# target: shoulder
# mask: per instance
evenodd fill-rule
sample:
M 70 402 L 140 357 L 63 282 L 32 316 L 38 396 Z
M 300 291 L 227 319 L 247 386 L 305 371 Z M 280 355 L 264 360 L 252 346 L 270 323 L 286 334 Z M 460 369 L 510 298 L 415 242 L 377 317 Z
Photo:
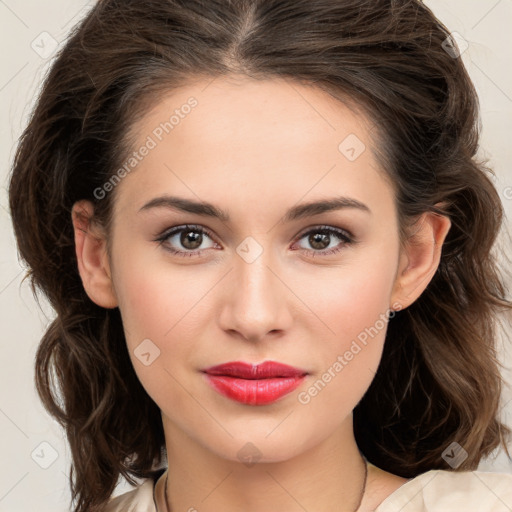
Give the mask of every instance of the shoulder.
M 471 471 L 459 472 L 443 470 L 431 470 L 408 481 L 386 498 L 377 508 L 374 512 L 439 512 L 458 512 L 462 510 L 466 512 L 510 512 L 512 508 L 512 474 L 477 471 Z
M 150 479 L 146 479 L 143 484 L 132 490 L 119 496 L 112 498 L 107 504 L 104 512 L 156 512 L 153 496 L 154 485 L 154 480 Z

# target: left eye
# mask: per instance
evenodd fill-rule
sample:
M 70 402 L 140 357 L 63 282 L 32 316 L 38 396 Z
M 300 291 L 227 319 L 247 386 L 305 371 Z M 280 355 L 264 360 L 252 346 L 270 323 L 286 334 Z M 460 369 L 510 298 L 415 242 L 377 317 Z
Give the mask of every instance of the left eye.
M 165 244 L 165 249 L 176 255 L 183 256 L 192 256 L 199 255 L 203 250 L 219 246 L 213 241 L 213 237 L 209 231 L 199 226 L 189 225 L 172 228 L 165 232 L 154 241 L 159 241 L 161 246 Z M 314 256 L 331 254 L 341 251 L 343 247 L 354 242 L 352 235 L 344 230 L 328 226 L 322 226 L 310 230 L 302 234 L 297 240 L 307 239 L 308 243 L 315 249 L 302 248 L 307 252 Z M 209 239 L 213 245 L 199 250 L 205 239 Z M 333 238 L 343 241 L 330 247 Z M 176 245 L 180 246 L 186 250 L 174 249 Z
M 343 247 L 354 243 L 354 240 L 351 234 L 341 229 L 328 226 L 322 226 L 308 231 L 300 236 L 299 240 L 307 237 L 308 244 L 320 250 L 316 250 L 304 249 L 313 256 L 323 256 L 341 251 Z M 329 248 L 331 242 L 333 238 L 343 241 Z

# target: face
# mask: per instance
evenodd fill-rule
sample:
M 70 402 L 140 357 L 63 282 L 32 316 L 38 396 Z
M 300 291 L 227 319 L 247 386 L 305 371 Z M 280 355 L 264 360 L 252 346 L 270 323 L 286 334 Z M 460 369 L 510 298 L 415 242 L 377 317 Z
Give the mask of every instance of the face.
M 144 388 L 160 408 L 166 430 L 185 436 L 218 456 L 237 461 L 240 449 L 249 442 L 256 446 L 263 461 L 276 461 L 290 458 L 332 437 L 351 424 L 351 412 L 371 383 L 381 358 L 400 257 L 394 194 L 372 154 L 371 122 L 318 89 L 282 80 L 252 81 L 248 79 L 219 78 L 175 90 L 134 126 L 137 166 L 116 185 L 110 270 L 134 368 Z M 307 372 L 290 392 L 257 404 L 242 403 L 217 391 L 203 369 L 233 361 L 256 363 L 273 360 Z M 230 219 L 165 205 L 163 201 L 144 206 L 163 195 L 213 205 Z M 307 203 L 335 200 L 344 197 L 346 205 L 335 209 L 296 209 Z

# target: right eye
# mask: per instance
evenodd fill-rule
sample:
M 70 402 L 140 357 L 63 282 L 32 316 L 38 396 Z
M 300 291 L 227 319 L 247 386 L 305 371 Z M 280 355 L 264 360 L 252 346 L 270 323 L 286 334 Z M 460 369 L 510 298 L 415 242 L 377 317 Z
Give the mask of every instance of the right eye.
M 212 246 L 201 249 L 198 249 L 206 239 L 212 240 L 212 236 L 209 231 L 202 227 L 195 225 L 181 225 L 166 230 L 153 241 L 159 241 L 159 245 L 164 246 L 164 249 L 179 256 L 188 257 L 201 255 L 202 251 L 212 247 Z

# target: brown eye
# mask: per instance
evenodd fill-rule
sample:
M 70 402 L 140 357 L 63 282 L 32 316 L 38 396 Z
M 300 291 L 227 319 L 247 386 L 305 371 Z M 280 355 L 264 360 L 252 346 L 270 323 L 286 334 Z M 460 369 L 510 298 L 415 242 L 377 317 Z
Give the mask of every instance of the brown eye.
M 197 226 L 190 226 L 186 225 L 173 228 L 166 231 L 156 239 L 167 251 L 180 256 L 192 256 L 199 255 L 203 250 L 215 247 L 215 245 L 210 234 L 204 228 Z M 205 247 L 204 245 L 209 240 L 212 244 Z
M 191 250 L 195 250 L 200 247 L 203 240 L 203 235 L 200 233 L 192 231 L 182 231 L 180 237 L 180 244 L 187 249 Z
M 321 250 L 325 249 L 329 244 L 330 242 L 330 235 L 323 233 L 316 233 L 314 234 L 310 234 L 308 238 L 308 242 L 310 243 L 313 248 Z
M 305 239 L 311 248 L 312 249 L 301 247 L 313 256 L 323 256 L 341 251 L 347 245 L 354 243 L 353 237 L 346 231 L 336 228 L 328 226 L 324 226 L 312 229 L 305 233 L 300 238 L 300 240 Z M 335 243 L 336 239 L 342 242 Z M 334 245 L 330 244 L 334 241 Z

